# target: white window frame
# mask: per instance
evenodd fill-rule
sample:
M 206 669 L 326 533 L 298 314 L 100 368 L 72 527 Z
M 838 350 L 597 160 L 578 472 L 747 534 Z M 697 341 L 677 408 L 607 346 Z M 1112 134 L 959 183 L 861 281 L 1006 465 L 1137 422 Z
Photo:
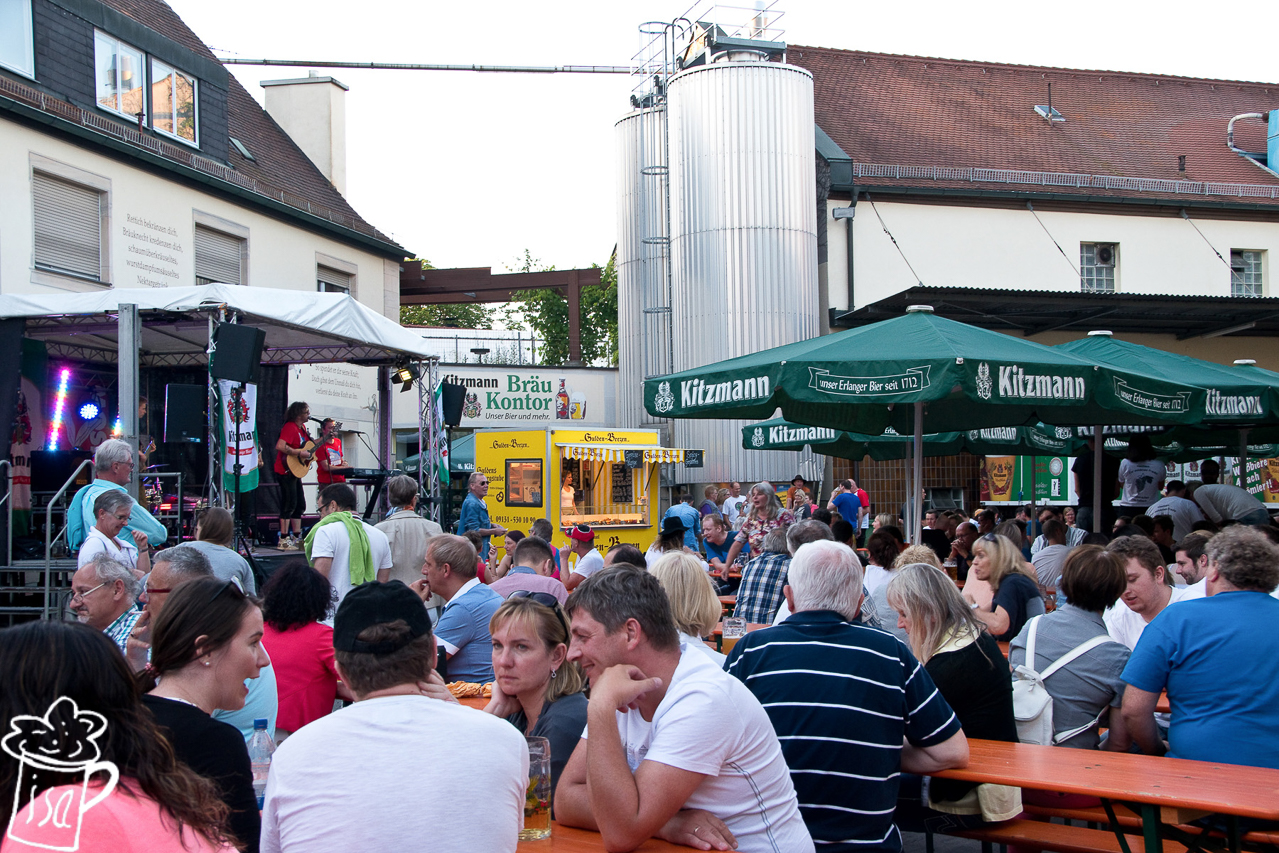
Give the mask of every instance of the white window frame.
M 200 228 L 215 232 L 240 241 L 240 265 L 239 286 L 249 285 L 249 228 L 221 217 L 198 210 L 193 210 L 193 239 L 192 243 L 193 271 L 193 281 L 199 286 L 199 276 L 195 275 L 196 253 L 195 229 Z
M 115 89 L 118 97 L 121 89 L 119 54 L 122 48 L 138 53 L 139 62 L 138 72 L 142 77 L 141 89 L 142 97 L 142 110 L 148 126 L 150 122 L 150 105 L 148 95 L 147 74 L 148 56 L 146 52 L 103 31 L 94 29 L 94 97 L 96 106 L 104 111 L 127 118 L 133 122 L 137 122 L 137 115 L 102 104 L 98 97 L 98 49 L 100 42 L 109 44 L 113 49 L 117 58 L 115 65 L 116 71 Z
M 1241 298 L 1256 298 L 1265 296 L 1265 268 L 1266 252 L 1262 250 L 1238 249 L 1231 249 L 1230 256 L 1231 278 L 1231 296 Z M 1251 291 L 1255 287 L 1255 292 L 1241 292 L 1245 287 Z
M 316 292 L 345 292 L 349 295 L 355 296 L 358 277 L 358 265 L 349 262 L 317 251 L 315 255 L 316 267 Z M 320 281 L 320 267 L 329 269 L 349 277 L 346 291 L 336 290 L 326 290 L 326 282 Z M 327 285 L 327 287 L 337 287 L 334 285 Z
M 194 132 L 195 139 L 189 140 L 179 134 L 166 131 L 156 125 L 154 110 L 154 98 L 152 98 L 151 111 L 148 115 L 148 126 L 163 136 L 198 149 L 200 140 L 199 123 L 199 80 L 193 75 L 187 73 L 153 56 L 149 56 L 146 63 L 150 77 L 150 87 L 153 91 L 159 81 L 169 77 L 171 84 L 171 92 L 176 93 L 176 77 L 180 76 L 191 82 Z M 168 73 L 157 77 L 156 72 L 157 66 L 168 69 Z M 176 110 L 172 116 L 176 128 L 178 120 Z
M 29 155 L 29 171 L 32 231 L 31 283 L 62 289 L 91 290 L 111 286 L 110 226 L 111 222 L 111 182 L 109 178 L 34 153 Z M 48 266 L 37 266 L 35 240 L 36 215 L 35 188 L 37 174 L 79 186 L 99 194 L 99 272 L 96 278 Z
M 1109 293 L 1118 292 L 1119 244 L 1105 241 L 1080 243 L 1080 281 L 1081 291 L 1087 293 Z M 1113 251 L 1113 263 L 1105 266 L 1097 264 L 1095 260 L 1096 249 L 1101 246 L 1110 246 Z
M 25 35 L 26 56 L 25 54 L 26 66 L 17 65 L 7 61 L 0 55 L 0 66 L 8 70 L 31 79 L 35 80 L 34 32 L 32 0 L 0 0 L 4 4 L 12 3 L 14 7 L 18 12 L 18 25 L 23 31 Z M 0 24 L 6 19 L 0 18 Z

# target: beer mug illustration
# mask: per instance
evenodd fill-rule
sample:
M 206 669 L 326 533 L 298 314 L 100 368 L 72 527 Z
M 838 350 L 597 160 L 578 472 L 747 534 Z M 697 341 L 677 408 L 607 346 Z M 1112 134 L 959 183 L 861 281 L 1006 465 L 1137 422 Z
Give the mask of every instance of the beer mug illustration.
M 105 731 L 107 723 L 103 716 L 91 711 L 81 711 L 69 697 L 60 697 L 49 708 L 44 716 L 18 715 L 11 720 L 11 730 L 0 743 L 0 747 L 19 762 L 13 814 L 6 832 L 8 838 L 36 848 L 58 851 L 78 851 L 83 813 L 113 793 L 120 775 L 114 762 L 100 760 L 100 749 L 95 742 Z M 26 806 L 25 814 L 20 814 L 22 791 L 41 791 Z M 100 789 L 90 795 L 89 784 L 92 777 L 107 775 Z
M 580 391 L 574 391 L 570 396 L 570 419 L 584 419 L 586 414 L 586 394 Z

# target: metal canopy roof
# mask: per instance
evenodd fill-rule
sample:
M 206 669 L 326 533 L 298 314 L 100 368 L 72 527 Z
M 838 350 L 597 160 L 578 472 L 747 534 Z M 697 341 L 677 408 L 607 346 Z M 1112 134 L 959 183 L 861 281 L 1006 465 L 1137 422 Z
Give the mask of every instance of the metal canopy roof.
M 998 331 L 1019 332 L 1026 337 L 1052 331 L 1082 332 L 1103 328 L 1119 333 L 1174 334 L 1178 340 L 1238 334 L 1250 337 L 1279 336 L 1279 298 L 1252 298 L 1217 296 L 1181 296 L 1123 293 L 1100 293 L 1029 291 L 977 288 L 932 287 L 919 285 L 853 311 L 840 314 L 832 311 L 832 327 L 857 327 L 904 314 L 908 305 L 929 304 L 939 316 Z
M 26 336 L 46 342 L 50 356 L 103 364 L 116 364 L 118 357 L 118 305 L 136 303 L 142 324 L 139 366 L 200 366 L 206 364 L 211 319 L 223 308 L 242 323 L 265 330 L 266 342 L 261 359 L 264 364 L 339 362 L 363 364 L 393 364 L 404 359 L 426 359 L 430 354 L 421 338 L 346 295 L 212 284 L 193 288 L 121 289 L 85 294 L 25 295 L 0 295 L 0 316 L 26 319 Z

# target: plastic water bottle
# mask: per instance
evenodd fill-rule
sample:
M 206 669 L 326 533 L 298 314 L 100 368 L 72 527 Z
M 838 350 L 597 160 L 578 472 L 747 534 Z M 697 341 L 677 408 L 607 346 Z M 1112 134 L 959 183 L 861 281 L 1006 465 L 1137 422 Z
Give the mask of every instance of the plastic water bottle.
M 253 786 L 259 811 L 264 808 L 264 798 L 272 756 L 276 748 L 274 741 L 267 729 L 268 719 L 254 719 L 254 731 L 248 743 L 248 751 L 252 768 Z

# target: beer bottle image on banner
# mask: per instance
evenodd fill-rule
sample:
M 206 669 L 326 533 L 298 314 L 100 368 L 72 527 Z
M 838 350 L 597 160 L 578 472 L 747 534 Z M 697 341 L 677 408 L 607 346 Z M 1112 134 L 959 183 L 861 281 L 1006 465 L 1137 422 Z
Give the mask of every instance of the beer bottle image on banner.
M 565 379 L 560 379 L 559 390 L 556 396 L 556 419 L 569 419 L 570 399 L 565 387 Z

